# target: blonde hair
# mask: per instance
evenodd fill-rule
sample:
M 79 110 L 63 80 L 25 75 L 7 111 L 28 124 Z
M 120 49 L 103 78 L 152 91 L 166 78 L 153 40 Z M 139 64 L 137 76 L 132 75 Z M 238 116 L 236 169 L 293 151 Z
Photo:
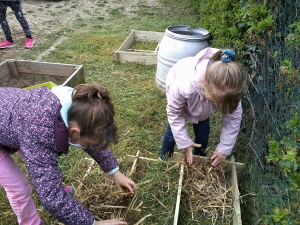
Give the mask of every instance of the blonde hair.
M 216 103 L 220 108 L 220 109 L 223 114 L 232 113 L 235 111 L 242 97 L 244 89 L 246 85 L 246 74 L 244 69 L 242 65 L 238 63 L 234 62 L 234 57 L 232 57 L 230 62 L 222 62 L 221 59 L 222 50 L 217 52 L 211 57 L 212 63 L 207 69 L 205 75 L 204 82 L 200 85 L 204 89 L 204 93 L 208 93 L 209 99 Z
M 108 90 L 102 86 L 95 84 L 80 84 L 74 88 L 72 98 L 73 102 L 68 112 L 68 120 L 76 122 L 80 128 L 80 135 L 84 136 L 99 142 L 99 143 L 104 144 L 104 147 L 108 146 L 111 143 L 118 143 L 118 136 L 116 123 L 114 119 L 114 113 L 115 115 L 114 107 L 111 101 Z

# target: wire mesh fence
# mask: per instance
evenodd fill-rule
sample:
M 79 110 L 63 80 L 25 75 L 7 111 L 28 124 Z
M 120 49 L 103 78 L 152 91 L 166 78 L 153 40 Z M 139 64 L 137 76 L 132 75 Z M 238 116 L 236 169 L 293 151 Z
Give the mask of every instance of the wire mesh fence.
M 253 74 L 250 75 L 249 91 L 246 96 L 247 101 L 245 105 L 245 122 L 250 134 L 250 140 L 247 146 L 247 153 L 252 155 L 251 160 L 248 166 L 250 191 L 256 194 L 254 205 L 255 214 L 250 224 L 263 224 L 263 219 L 265 215 L 270 215 L 274 214 L 274 208 L 287 209 L 286 222 L 277 224 L 300 224 L 299 191 L 292 189 L 290 177 L 283 173 L 281 168 L 276 164 L 270 162 L 265 158 L 270 154 L 268 140 L 273 139 L 279 142 L 290 134 L 283 125 L 295 115 L 298 116 L 299 122 L 300 108 L 300 91 L 299 60 L 300 48 L 299 42 L 300 24 L 299 20 L 300 6 L 300 2 L 292 0 L 278 0 L 276 1 L 265 1 L 275 20 L 276 26 L 271 32 L 263 34 L 257 42 L 255 50 L 251 54 L 252 62 L 254 66 Z M 298 139 L 297 148 L 299 162 L 299 141 Z

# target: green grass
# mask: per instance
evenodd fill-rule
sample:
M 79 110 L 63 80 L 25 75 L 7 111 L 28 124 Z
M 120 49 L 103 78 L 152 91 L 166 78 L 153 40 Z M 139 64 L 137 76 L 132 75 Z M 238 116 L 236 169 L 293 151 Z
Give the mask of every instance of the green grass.
M 154 51 L 156 48 L 158 44 L 159 43 L 154 42 L 140 41 L 135 41 L 130 47 L 129 49 L 136 50 L 143 50 Z
M 175 210 L 177 193 L 178 189 L 179 170 L 178 166 L 174 168 L 174 163 L 168 162 L 161 162 L 160 161 L 153 163 L 139 164 L 133 177 L 138 183 L 144 183 L 140 186 L 136 196 L 136 201 L 132 208 L 139 206 L 140 211 L 133 210 L 126 216 L 126 220 L 131 224 L 137 223 L 140 219 L 145 217 L 149 215 L 143 222 L 144 225 L 161 224 L 173 224 Z

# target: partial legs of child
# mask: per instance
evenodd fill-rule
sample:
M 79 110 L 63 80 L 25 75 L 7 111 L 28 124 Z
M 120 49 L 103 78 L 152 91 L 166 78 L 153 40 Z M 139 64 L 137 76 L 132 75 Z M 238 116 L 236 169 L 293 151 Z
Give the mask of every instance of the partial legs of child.
M 174 152 L 174 148 L 176 143 L 174 138 L 173 135 L 170 125 L 168 124 L 167 130 L 164 136 L 163 140 L 162 147 L 159 158 L 162 159 L 164 158 L 167 153 L 168 153 L 168 157 L 172 157 Z
M 35 42 L 31 35 L 31 32 L 27 21 L 23 14 L 22 9 L 21 3 L 16 2 L 4 1 L 5 2 L 0 2 L 0 21 L 1 27 L 5 35 L 6 39 L 0 44 L 0 48 L 10 48 L 15 46 L 15 43 L 14 43 L 9 25 L 6 19 L 6 15 L 7 7 L 11 8 L 16 18 L 20 24 L 26 37 L 25 46 L 25 48 L 31 48 Z
M 198 144 L 201 144 L 201 147 L 194 147 L 194 155 L 206 156 L 205 150 L 206 150 L 208 143 L 209 136 L 210 130 L 209 118 L 207 118 L 207 119 L 203 121 L 199 121 L 198 124 L 193 123 L 193 128 L 195 137 L 195 141 L 194 142 Z
M 195 143 L 203 145 L 200 147 L 194 147 L 194 155 L 206 156 L 205 150 L 206 150 L 208 143 L 210 128 L 209 122 L 209 118 L 207 118 L 207 119 L 203 121 L 199 121 L 198 124 L 193 124 L 193 128 L 195 137 Z M 173 135 L 170 125 L 168 124 L 167 130 L 164 136 L 162 146 L 162 150 L 161 150 L 159 158 L 163 159 L 168 152 L 168 157 L 172 157 L 174 152 L 174 148 L 176 143 L 174 138 Z
M 41 225 L 41 220 L 37 213 L 36 207 L 32 198 L 32 188 L 28 182 L 26 177 L 16 164 L 9 154 L 4 151 L 0 149 L 0 184 L 5 190 L 11 206 L 18 219 L 18 223 L 21 225 Z

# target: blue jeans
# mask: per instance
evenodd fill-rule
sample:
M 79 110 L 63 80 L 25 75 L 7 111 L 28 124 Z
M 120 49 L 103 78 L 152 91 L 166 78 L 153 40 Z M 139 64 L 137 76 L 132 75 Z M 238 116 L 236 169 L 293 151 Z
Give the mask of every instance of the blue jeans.
M 193 127 L 195 138 L 194 142 L 203 146 L 199 147 L 194 147 L 194 151 L 193 154 L 195 155 L 206 156 L 205 150 L 206 150 L 208 143 L 209 136 L 210 130 L 209 118 L 207 118 L 207 119 L 203 121 L 199 121 L 198 124 L 193 123 Z M 162 149 L 160 153 L 160 157 L 162 160 L 167 153 L 169 157 L 172 157 L 173 153 L 174 153 L 175 141 L 170 125 L 168 124 L 167 130 L 164 136 L 162 145 Z

